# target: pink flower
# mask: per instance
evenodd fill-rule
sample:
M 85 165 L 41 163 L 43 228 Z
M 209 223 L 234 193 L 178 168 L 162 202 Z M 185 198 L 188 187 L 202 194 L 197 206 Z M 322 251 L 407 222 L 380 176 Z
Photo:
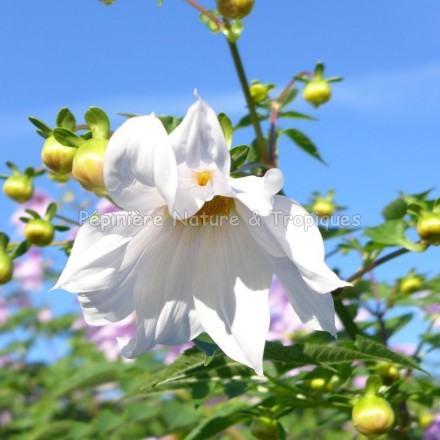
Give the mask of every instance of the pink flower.
M 310 331 L 310 329 L 301 322 L 296 314 L 290 306 L 289 300 L 282 286 L 278 280 L 274 278 L 270 289 L 269 298 L 269 305 L 271 312 L 271 319 L 268 337 L 269 340 L 281 340 L 282 342 L 287 344 L 292 343 L 291 337 L 292 333 L 299 330 L 304 331 Z
M 24 259 L 15 262 L 14 277 L 18 282 L 22 290 L 27 291 L 36 291 L 41 289 L 43 284 L 45 269 L 48 265 L 48 263 L 43 261 L 40 251 L 33 248 L 23 257 Z
M 423 436 L 423 440 L 439 440 L 440 438 L 440 413 L 435 416 L 433 421 L 430 426 L 426 429 Z
M 120 355 L 120 349 L 117 340 L 135 337 L 136 333 L 135 318 L 134 313 L 123 320 L 116 323 L 107 324 L 104 326 L 87 326 L 87 336 L 91 342 L 95 344 L 99 350 L 103 352 L 106 358 L 110 361 L 115 361 Z
M 47 322 L 52 319 L 53 315 L 50 309 L 46 308 L 41 310 L 38 313 L 37 318 L 40 323 L 44 323 Z
M 42 190 L 36 189 L 32 198 L 32 199 L 27 202 L 20 204 L 16 211 L 11 215 L 10 221 L 16 229 L 17 233 L 22 234 L 24 230 L 25 224 L 20 219 L 20 217 L 29 217 L 29 214 L 25 213 L 25 209 L 30 209 L 36 212 L 42 216 L 44 215 L 49 204 L 53 201 L 51 197 L 46 193 Z
M 6 303 L 3 298 L 0 297 L 0 325 L 2 325 L 6 323 L 7 322 L 8 314 L 9 314 L 8 311 Z
M 118 211 L 119 209 L 118 207 L 105 198 L 101 198 L 98 203 L 97 202 L 96 208 L 100 214 L 106 214 Z

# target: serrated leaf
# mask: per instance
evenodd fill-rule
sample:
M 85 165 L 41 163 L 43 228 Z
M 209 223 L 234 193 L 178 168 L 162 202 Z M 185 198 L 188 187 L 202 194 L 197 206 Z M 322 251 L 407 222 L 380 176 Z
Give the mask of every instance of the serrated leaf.
M 76 127 L 76 121 L 74 116 L 67 107 L 63 107 L 59 112 L 57 116 L 56 121 L 58 127 L 65 128 L 71 131 L 74 131 Z
M 52 129 L 45 124 L 45 123 L 38 119 L 32 116 L 29 116 L 29 120 L 33 125 L 37 127 L 37 129 L 49 136 L 51 135 L 52 131 Z
M 297 129 L 289 128 L 291 129 L 281 130 L 281 134 L 285 134 L 301 149 L 322 163 L 327 165 L 320 155 L 318 150 L 314 143 L 303 133 Z
M 388 204 L 382 211 L 382 214 L 386 220 L 395 220 L 403 218 L 407 212 L 407 204 L 405 200 L 401 198 L 399 198 Z
M 230 149 L 231 163 L 231 167 L 230 171 L 233 172 L 244 165 L 248 156 L 249 151 L 250 147 L 246 145 L 242 145 L 236 147 L 231 150 Z
M 424 371 L 419 365 L 416 361 L 409 357 L 396 353 L 392 351 L 382 344 L 372 339 L 362 336 L 358 335 L 356 338 L 356 345 L 361 352 L 372 357 L 377 358 L 381 360 L 386 360 L 399 365 L 403 367 Z
M 236 424 L 250 420 L 254 416 L 249 412 L 246 411 L 252 407 L 251 402 L 230 401 L 222 407 L 216 407 L 215 414 L 202 422 L 184 438 L 187 440 L 205 440 L 223 431 L 227 428 Z
M 97 107 L 90 107 L 86 112 L 84 116 L 86 122 L 92 133 L 93 138 L 102 139 L 108 139 L 110 131 L 110 122 L 108 117 L 106 113 L 101 109 Z
M 223 131 L 226 141 L 228 149 L 230 148 L 232 143 L 233 127 L 230 118 L 224 113 L 219 113 L 218 115 L 218 119 L 221 127 Z
M 82 143 L 86 140 L 71 131 L 64 128 L 57 128 L 53 130 L 53 134 L 55 138 L 60 144 L 74 148 L 79 148 Z

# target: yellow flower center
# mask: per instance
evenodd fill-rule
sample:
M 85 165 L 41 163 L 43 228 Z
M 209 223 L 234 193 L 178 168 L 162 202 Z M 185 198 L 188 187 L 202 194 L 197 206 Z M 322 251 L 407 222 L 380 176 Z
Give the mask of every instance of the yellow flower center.
M 209 219 L 207 218 L 218 216 L 229 216 L 230 211 L 231 209 L 232 199 L 227 197 L 221 196 L 214 196 L 213 199 L 205 203 L 202 207 L 194 216 Z
M 200 186 L 206 186 L 209 181 L 210 181 L 211 177 L 211 173 L 207 171 L 205 171 L 197 173 L 197 181 Z

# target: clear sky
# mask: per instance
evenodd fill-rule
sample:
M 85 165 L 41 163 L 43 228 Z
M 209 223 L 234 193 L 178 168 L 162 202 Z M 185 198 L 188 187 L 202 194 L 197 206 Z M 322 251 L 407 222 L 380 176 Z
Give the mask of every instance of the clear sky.
M 301 101 L 295 108 L 319 118 L 319 122 L 294 122 L 294 126 L 303 130 L 316 142 L 329 166 L 325 167 L 295 148 L 286 139 L 281 142 L 281 166 L 285 174 L 287 194 L 302 203 L 307 202 L 312 192 L 335 188 L 338 202 L 349 207 L 347 213 L 361 216 L 363 225 L 376 225 L 380 220 L 380 210 L 402 190 L 411 193 L 437 187 L 434 192 L 438 197 L 440 129 L 440 37 L 439 33 L 440 2 L 436 0 L 301 1 L 289 0 L 257 0 L 254 12 L 245 22 L 246 29 L 239 43 L 249 79 L 257 78 L 283 87 L 295 73 L 312 69 L 317 60 L 325 61 L 328 75 L 342 75 L 345 81 L 334 85 L 334 99 L 317 111 Z M 21 167 L 40 164 L 41 141 L 26 118 L 32 114 L 52 125 L 59 109 L 66 105 L 80 118 L 90 105 L 100 106 L 111 115 L 114 129 L 123 121 L 115 112 L 183 114 L 193 100 L 193 88 L 219 112 L 224 110 L 236 122 L 245 106 L 224 38 L 210 34 L 197 19 L 197 13 L 182 0 L 164 0 L 163 7 L 156 7 L 156 0 L 118 0 L 109 8 L 96 0 L 40 0 L 4 2 L 0 16 L 0 172 L 6 172 L 4 161 L 11 160 Z M 410 266 L 418 265 L 423 272 L 433 273 L 439 267 L 440 253 L 438 248 L 422 256 L 408 256 L 378 272 L 382 277 L 403 275 Z M 0 228 L 6 228 L 14 205 L 1 196 L 2 214 Z M 200 0 L 204 6 L 214 8 L 214 0 Z M 348 276 L 358 262 L 353 262 L 343 273 Z M 237 136 L 237 144 L 249 139 L 245 134 Z

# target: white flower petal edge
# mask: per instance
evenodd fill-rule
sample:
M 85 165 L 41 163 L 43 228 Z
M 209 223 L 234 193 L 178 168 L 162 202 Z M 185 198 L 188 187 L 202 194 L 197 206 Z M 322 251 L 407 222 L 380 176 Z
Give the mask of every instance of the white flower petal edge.
M 191 285 L 195 255 L 197 251 L 196 228 L 186 228 L 182 225 L 173 226 L 173 222 L 169 219 L 162 227 L 162 229 L 142 258 L 140 271 L 134 289 L 135 303 L 137 315 L 137 338 L 130 340 L 121 340 L 122 354 L 126 357 L 130 358 L 134 357 L 158 344 L 178 345 L 195 338 L 203 330 L 198 321 L 194 308 Z
M 178 167 L 178 185 L 173 210 L 176 217 L 187 218 L 193 215 L 203 206 L 204 202 L 211 200 L 216 195 L 230 195 L 231 191 L 229 183 L 230 157 L 225 138 L 216 114 L 208 104 L 199 98 L 189 109 L 181 124 L 170 134 L 169 139 L 175 153 Z
M 143 211 L 157 208 L 166 204 L 173 206 L 177 182 L 176 160 L 167 134 L 160 120 L 153 115 L 130 118 L 120 127 L 114 133 L 109 141 L 105 157 L 104 170 L 104 178 L 107 191 L 114 201 L 121 207 L 127 210 L 132 209 Z
M 253 368 L 257 374 L 263 375 L 262 362 L 264 348 L 270 321 L 268 302 L 268 292 L 272 277 L 272 272 L 260 252 L 257 245 L 250 236 L 245 225 L 206 229 L 204 228 L 199 232 L 200 240 L 200 247 L 197 257 L 197 269 L 194 273 L 193 291 L 196 311 L 203 327 L 225 353 L 233 359 Z

